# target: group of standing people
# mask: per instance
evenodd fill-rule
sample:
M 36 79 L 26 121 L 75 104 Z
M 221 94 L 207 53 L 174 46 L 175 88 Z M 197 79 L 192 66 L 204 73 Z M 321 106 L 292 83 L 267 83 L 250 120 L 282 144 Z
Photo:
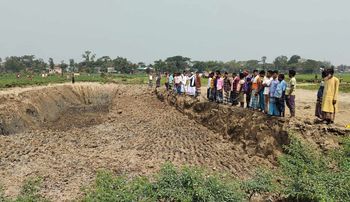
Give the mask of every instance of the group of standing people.
M 165 86 L 167 91 L 174 91 L 176 94 L 181 95 L 187 95 L 195 97 L 197 97 L 201 95 L 201 76 L 198 71 L 197 73 L 184 71 L 181 73 L 178 72 L 173 74 L 171 73 L 165 73 Z M 156 83 L 156 87 L 160 87 L 160 78 L 161 80 L 160 74 L 157 78 Z
M 275 116 L 284 117 L 286 106 L 288 107 L 291 117 L 295 117 L 296 112 L 295 99 L 297 83 L 295 70 L 289 70 L 288 74 L 289 80 L 285 81 L 285 75 L 275 71 L 254 70 L 251 74 L 247 71 L 241 72 L 239 74 L 233 73 L 230 75 L 225 71 L 222 75 L 221 71 L 211 72 L 208 77 L 207 92 L 207 99 L 211 102 L 224 103 L 222 104 L 244 107 L 264 113 L 271 116 Z M 327 124 L 333 123 L 334 121 L 338 103 L 337 100 L 339 89 L 339 79 L 334 76 L 334 68 L 323 70 L 321 84 L 317 94 L 316 111 L 314 116 L 318 117 L 320 122 Z M 195 97 L 201 96 L 201 76 L 198 71 L 197 73 L 183 71 L 183 73 L 165 73 L 165 86 L 168 91 L 173 91 L 179 95 L 189 95 Z M 156 87 L 161 87 L 161 76 L 159 73 L 156 78 Z M 150 76 L 150 81 L 153 79 Z
M 207 97 L 209 101 L 239 106 L 261 111 L 262 112 L 272 116 L 285 116 L 285 104 L 290 109 L 290 113 L 293 118 L 295 115 L 295 99 L 296 81 L 295 77 L 296 73 L 294 70 L 290 70 L 289 73 L 290 80 L 286 83 L 284 74 L 279 74 L 278 71 L 274 71 L 270 70 L 266 72 L 263 69 L 262 71 L 254 70 L 251 75 L 247 70 L 238 74 L 233 73 L 231 78 L 227 72 L 222 75 L 220 71 L 213 72 L 209 74 L 207 90 Z

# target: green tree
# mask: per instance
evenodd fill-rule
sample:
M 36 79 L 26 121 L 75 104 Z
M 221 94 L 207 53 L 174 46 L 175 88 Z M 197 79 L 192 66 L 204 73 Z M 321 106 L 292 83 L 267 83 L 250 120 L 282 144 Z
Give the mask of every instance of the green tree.
M 283 56 L 279 56 L 274 60 L 274 64 L 277 69 L 281 70 L 285 70 L 287 67 L 288 62 L 288 58 L 289 57 L 285 56 L 281 55 Z
M 49 58 L 49 67 L 50 69 L 54 69 L 54 65 L 55 66 L 53 58 Z
M 289 59 L 288 63 L 289 65 L 292 64 L 297 64 L 301 58 L 299 55 L 294 55 Z
M 158 60 L 154 62 L 154 67 L 155 71 L 160 72 L 170 71 L 170 69 L 168 69 L 167 63 L 162 60 Z
M 25 63 L 24 65 L 20 57 L 14 56 L 10 56 L 12 57 L 6 57 L 5 63 L 4 64 L 4 68 L 6 72 L 19 72 L 25 70 Z
M 174 71 L 180 72 L 185 70 L 189 68 L 190 66 L 191 59 L 186 57 L 180 56 L 174 56 L 166 59 L 165 62 L 167 63 L 168 69 L 172 72 L 176 72 Z
M 74 72 L 75 72 L 75 67 L 76 65 L 74 59 L 70 59 L 69 62 L 69 66 L 71 71 Z

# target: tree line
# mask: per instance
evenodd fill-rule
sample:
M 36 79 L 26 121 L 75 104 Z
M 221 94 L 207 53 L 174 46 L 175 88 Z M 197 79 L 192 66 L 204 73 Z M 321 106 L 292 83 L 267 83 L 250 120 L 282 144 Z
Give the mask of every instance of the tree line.
M 40 58 L 36 58 L 34 55 L 14 56 L 6 57 L 3 61 L 0 57 L 0 72 L 11 73 L 15 73 L 25 71 L 40 73 L 56 67 L 59 67 L 68 72 L 83 72 L 90 73 L 107 72 L 108 68 L 112 68 L 119 73 L 130 74 L 144 70 L 148 72 L 152 70 L 159 72 L 181 72 L 185 70 L 202 72 L 218 70 L 230 72 L 238 72 L 246 69 L 250 70 L 257 69 L 273 69 L 281 71 L 286 71 L 290 69 L 293 69 L 300 73 L 319 73 L 321 67 L 331 67 L 332 63 L 325 61 L 319 61 L 311 59 L 304 59 L 298 55 L 294 55 L 289 58 L 286 56 L 279 56 L 271 63 L 266 63 L 268 57 L 264 56 L 257 60 L 238 61 L 234 60 L 226 62 L 220 61 L 194 61 L 187 57 L 181 56 L 177 56 L 169 57 L 164 60 L 160 59 L 151 64 L 146 64 L 143 62 L 133 63 L 126 58 L 120 57 L 112 58 L 109 56 L 103 56 L 99 58 L 91 51 L 85 51 L 82 55 L 82 60 L 77 63 L 74 59 L 70 59 L 67 64 L 64 60 L 56 64 L 53 58 L 49 58 L 47 62 Z M 345 69 L 349 67 L 345 65 L 341 65 L 340 68 Z

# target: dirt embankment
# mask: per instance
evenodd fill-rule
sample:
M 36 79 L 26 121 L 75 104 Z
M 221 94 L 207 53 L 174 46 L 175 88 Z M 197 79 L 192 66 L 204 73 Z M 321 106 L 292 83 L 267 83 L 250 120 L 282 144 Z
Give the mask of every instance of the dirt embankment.
M 116 93 L 116 89 L 109 86 L 102 87 L 98 85 L 78 85 L 74 86 L 70 85 L 58 85 L 60 86 L 55 86 L 25 91 L 16 91 L 9 93 L 4 93 L 0 94 L 0 135 L 6 135 L 13 134 L 29 130 L 36 130 L 44 128 L 49 128 L 61 130 L 66 130 L 74 126 L 81 126 L 98 124 L 102 121 L 97 121 L 96 117 L 102 113 L 107 113 L 110 107 L 111 101 Z
M 240 148 L 250 157 L 256 157 L 261 162 L 268 164 L 266 161 L 274 165 L 278 156 L 283 152 L 283 145 L 289 144 L 289 134 L 294 133 L 300 136 L 311 144 L 313 144 L 325 151 L 339 146 L 338 137 L 341 136 L 350 135 L 349 130 L 344 129 L 333 125 L 331 126 L 314 124 L 310 119 L 294 119 L 269 116 L 257 111 L 224 105 L 220 105 L 216 103 L 204 101 L 200 101 L 187 96 L 176 96 L 175 94 L 162 91 L 156 91 L 157 96 L 161 101 L 165 101 L 169 104 L 200 124 L 222 135 L 227 139 L 231 141 Z

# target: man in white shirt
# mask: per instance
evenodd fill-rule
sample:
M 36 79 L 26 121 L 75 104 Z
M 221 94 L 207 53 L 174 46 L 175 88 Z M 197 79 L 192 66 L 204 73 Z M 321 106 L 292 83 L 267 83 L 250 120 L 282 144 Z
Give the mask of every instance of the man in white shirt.
M 272 72 L 270 69 L 267 73 L 266 77 L 264 77 L 262 85 L 263 85 L 264 89 L 263 94 L 264 94 L 264 98 L 265 106 L 264 112 L 267 114 L 269 110 L 268 108 L 269 106 L 269 99 L 270 87 L 272 80 Z

